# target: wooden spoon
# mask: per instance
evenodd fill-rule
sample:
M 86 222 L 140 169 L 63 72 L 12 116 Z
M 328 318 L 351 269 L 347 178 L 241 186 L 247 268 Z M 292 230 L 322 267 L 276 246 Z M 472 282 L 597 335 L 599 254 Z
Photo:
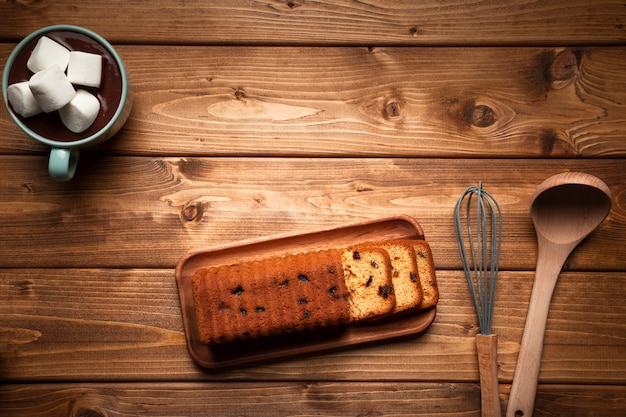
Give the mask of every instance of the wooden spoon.
M 559 174 L 549 178 L 539 185 L 532 198 L 531 215 L 537 235 L 538 243 L 538 256 L 534 282 L 517 364 L 510 394 L 506 417 L 531 417 L 533 412 L 547 317 L 552 295 L 559 275 L 564 263 L 573 249 L 601 223 L 609 213 L 612 203 L 612 195 L 607 185 L 599 179 L 589 174 L 572 172 Z

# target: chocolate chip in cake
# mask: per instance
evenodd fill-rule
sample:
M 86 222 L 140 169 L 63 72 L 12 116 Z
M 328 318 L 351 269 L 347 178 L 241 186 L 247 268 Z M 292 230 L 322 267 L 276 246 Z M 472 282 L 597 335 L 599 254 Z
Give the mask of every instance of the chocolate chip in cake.
M 367 287 L 368 287 L 372 284 L 374 276 L 372 275 L 371 274 L 368 280 L 365 285 Z
M 302 282 L 308 282 L 309 280 L 308 276 L 304 274 L 299 274 L 298 276 L 298 280 Z
M 382 297 L 382 298 L 386 300 L 393 292 L 393 287 L 389 285 L 384 285 L 379 287 L 378 295 Z
M 308 303 L 308 300 L 305 298 L 299 298 L 298 301 L 297 301 L 299 305 L 303 305 Z
M 289 283 L 289 281 L 290 280 L 286 279 L 280 283 L 279 286 L 280 287 L 284 288 L 288 287 Z
M 267 310 L 263 307 L 261 306 L 257 306 L 259 307 L 256 307 L 254 311 L 257 313 L 261 313 L 266 311 Z
M 358 251 L 354 251 L 353 254 L 353 259 L 357 260 L 361 259 L 361 256 L 359 252 Z
M 417 254 L 419 256 L 422 258 L 427 258 L 427 255 L 422 251 L 418 251 Z
M 373 268 L 377 269 L 378 267 L 377 263 L 375 261 L 371 261 L 371 263 L 370 263 Z
M 241 285 L 238 286 L 232 290 L 231 291 L 232 294 L 234 295 L 238 295 L 238 296 L 242 295 L 243 291 L 243 289 Z
M 413 272 L 410 273 L 410 278 L 411 282 L 417 282 L 417 274 Z
M 332 298 L 337 299 L 339 298 L 339 295 L 337 293 L 337 286 L 333 286 L 328 289 L 328 292 Z
M 303 314 L 303 318 L 306 319 L 310 318 L 312 314 L 312 312 L 307 310 Z
M 241 307 L 240 308 L 240 312 L 243 317 L 245 317 L 247 314 L 247 310 Z

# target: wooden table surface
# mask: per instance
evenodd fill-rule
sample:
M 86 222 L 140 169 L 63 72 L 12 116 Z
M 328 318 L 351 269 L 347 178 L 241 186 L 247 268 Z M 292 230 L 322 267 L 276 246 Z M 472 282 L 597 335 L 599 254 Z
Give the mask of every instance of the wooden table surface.
M 47 148 L 27 138 L 10 119 L 4 105 L 0 109 L 0 416 L 372 416 L 480 416 L 480 394 L 474 337 L 479 330 L 458 255 L 452 221 L 453 206 L 464 189 L 480 180 L 502 205 L 504 231 L 493 331 L 499 336 L 498 367 L 501 405 L 506 408 L 534 277 L 537 247 L 529 210 L 531 194 L 545 178 L 564 171 L 584 171 L 605 180 L 613 194 L 613 208 L 604 223 L 577 248 L 566 263 L 551 303 L 535 408 L 535 416 L 626 416 L 626 8 L 622 0 L 514 1 L 311 1 L 307 0 L 137 1 L 0 1 L 0 60 L 4 63 L 19 40 L 39 27 L 64 23 L 87 27 L 107 38 L 124 58 L 134 85 L 135 103 L 128 123 L 112 141 L 82 152 L 75 180 L 63 184 L 48 178 Z M 176 263 L 190 251 L 286 233 L 302 233 L 395 215 L 409 215 L 419 221 L 433 250 L 441 296 L 434 322 L 422 336 L 226 370 L 204 370 L 194 364 L 187 351 L 175 278 Z

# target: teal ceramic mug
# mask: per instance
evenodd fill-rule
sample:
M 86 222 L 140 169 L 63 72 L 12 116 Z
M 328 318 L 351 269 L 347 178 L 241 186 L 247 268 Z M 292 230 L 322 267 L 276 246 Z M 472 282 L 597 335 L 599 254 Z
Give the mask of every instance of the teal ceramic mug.
M 76 170 L 80 149 L 100 144 L 114 136 L 127 121 L 132 107 L 133 95 L 130 79 L 122 59 L 108 41 L 92 31 L 78 26 L 64 25 L 47 26 L 34 32 L 21 41 L 12 52 L 5 65 L 2 78 L 2 94 L 10 116 L 21 129 L 31 138 L 51 147 L 48 166 L 49 175 L 60 182 L 72 179 Z M 74 133 L 64 126 L 57 112 L 43 113 L 28 117 L 23 117 L 14 111 L 8 99 L 7 88 L 14 83 L 28 80 L 33 74 L 28 70 L 26 63 L 36 44 L 43 35 L 71 50 L 102 55 L 102 75 L 100 87 L 80 87 L 88 90 L 99 99 L 100 109 L 92 125 L 82 132 Z

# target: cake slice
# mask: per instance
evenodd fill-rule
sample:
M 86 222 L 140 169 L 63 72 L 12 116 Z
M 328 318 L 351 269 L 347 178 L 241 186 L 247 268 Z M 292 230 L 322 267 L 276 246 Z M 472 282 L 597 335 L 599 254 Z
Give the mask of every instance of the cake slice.
M 438 302 L 439 296 L 434 264 L 431 248 L 426 240 L 413 240 L 411 242 L 416 255 L 415 259 L 418 268 L 419 276 L 423 294 L 422 300 L 418 307 L 421 310 L 435 306 Z
M 422 300 L 422 288 L 419 279 L 419 274 L 416 262 L 416 256 L 412 243 L 405 240 L 389 240 L 368 243 L 374 247 L 379 247 L 385 249 L 389 254 L 391 261 L 391 271 L 392 285 L 394 289 L 395 299 L 395 304 L 392 310 L 393 314 L 414 310 L 418 308 Z
M 349 294 L 350 318 L 353 322 L 380 317 L 391 312 L 395 304 L 395 297 L 391 279 L 391 260 L 388 253 L 384 249 L 363 245 L 359 245 L 342 250 L 342 259 L 344 276 Z

